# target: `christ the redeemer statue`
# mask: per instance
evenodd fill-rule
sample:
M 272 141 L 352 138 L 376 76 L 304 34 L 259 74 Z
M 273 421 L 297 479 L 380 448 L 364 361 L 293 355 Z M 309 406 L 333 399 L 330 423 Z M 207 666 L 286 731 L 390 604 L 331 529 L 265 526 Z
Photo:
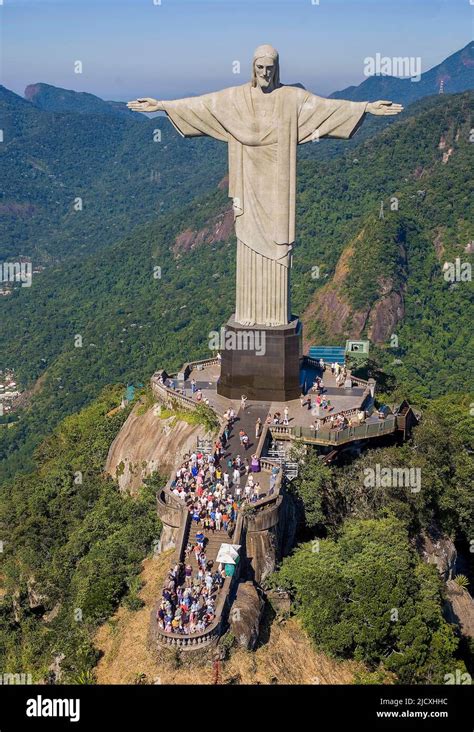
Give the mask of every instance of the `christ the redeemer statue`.
M 131 110 L 142 112 L 165 111 L 178 132 L 185 137 L 209 136 L 228 144 L 229 172 L 229 195 L 233 200 L 237 246 L 237 274 L 235 320 L 242 325 L 278 326 L 288 323 L 291 317 L 289 285 L 289 270 L 295 237 L 296 145 L 328 137 L 348 140 L 362 123 L 366 113 L 377 115 L 394 115 L 403 110 L 402 106 L 389 101 L 359 102 L 322 98 L 296 86 L 283 85 L 280 81 L 278 52 L 270 45 L 261 45 L 254 52 L 252 82 L 200 96 L 170 101 L 143 98 L 127 103 Z

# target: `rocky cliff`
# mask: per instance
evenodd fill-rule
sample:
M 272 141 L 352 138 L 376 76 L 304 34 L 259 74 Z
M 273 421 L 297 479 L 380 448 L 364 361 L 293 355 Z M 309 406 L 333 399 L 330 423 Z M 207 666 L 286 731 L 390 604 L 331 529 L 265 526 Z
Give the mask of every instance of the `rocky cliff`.
M 304 331 L 306 338 L 305 349 L 313 342 L 313 325 L 317 321 L 320 334 L 331 342 L 343 343 L 346 338 L 356 339 L 366 336 L 374 343 L 386 343 L 404 314 L 404 272 L 406 261 L 403 243 L 396 235 L 386 237 L 379 223 L 371 222 L 368 226 L 364 227 L 355 239 L 345 247 L 339 259 L 333 276 L 330 281 L 317 290 L 311 302 L 303 315 Z M 377 255 L 383 247 L 386 239 L 389 239 L 392 250 L 392 266 L 382 273 L 377 261 Z M 359 293 L 357 299 L 353 298 L 355 292 Z
M 192 425 L 173 417 L 162 419 L 155 405 L 145 410 L 142 405 L 137 404 L 129 416 L 109 449 L 105 470 L 118 481 L 120 490 L 136 491 L 144 478 L 154 472 L 158 472 L 167 478 L 171 472 L 180 462 L 183 454 L 195 448 L 197 436 L 204 436 L 205 429 L 200 425 Z

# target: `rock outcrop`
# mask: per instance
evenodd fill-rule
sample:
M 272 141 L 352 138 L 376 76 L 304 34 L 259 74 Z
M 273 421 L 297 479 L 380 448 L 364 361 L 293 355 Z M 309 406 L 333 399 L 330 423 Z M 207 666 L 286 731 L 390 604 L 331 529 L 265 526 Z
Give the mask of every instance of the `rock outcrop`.
M 463 635 L 474 637 L 474 601 L 469 592 L 455 581 L 457 554 L 456 547 L 450 538 L 433 529 L 429 534 L 425 532 L 421 535 L 421 539 L 418 548 L 423 558 L 427 563 L 435 564 L 446 585 L 446 601 L 444 607 L 444 613 L 449 622 L 458 625 L 460 631 Z
M 446 582 L 454 577 L 457 556 L 457 552 L 454 544 L 450 538 L 441 534 L 435 530 L 429 533 L 423 532 L 420 539 L 419 550 L 424 560 L 428 563 L 435 564 L 441 576 Z
M 234 217 L 232 208 L 227 210 L 210 219 L 207 225 L 198 231 L 187 229 L 179 234 L 176 238 L 173 247 L 173 253 L 176 255 L 182 252 L 186 252 L 204 244 L 210 245 L 220 241 L 227 241 L 233 232 L 234 226 Z
M 467 590 L 461 587 L 453 580 L 447 581 L 447 592 L 446 615 L 449 621 L 458 625 L 461 633 L 472 638 L 474 637 L 474 600 Z
M 259 627 L 264 607 L 264 601 L 253 582 L 248 581 L 239 584 L 235 600 L 232 605 L 229 618 L 230 624 L 230 629 L 240 646 L 248 650 L 253 650 L 257 644 L 259 633 Z
M 372 304 L 356 309 L 351 305 L 347 283 L 353 260 L 360 256 L 359 249 L 364 244 L 365 229 L 343 250 L 335 269 L 333 277 L 315 293 L 312 301 L 303 315 L 304 331 L 306 336 L 305 349 L 314 343 L 311 334 L 311 324 L 315 319 L 324 330 L 328 337 L 341 342 L 347 338 L 359 339 L 366 333 L 368 338 L 375 343 L 386 343 L 404 315 L 403 288 L 395 284 L 391 277 L 380 277 L 376 280 L 378 297 Z
M 183 454 L 195 448 L 197 437 L 202 437 L 206 431 L 202 425 L 191 425 L 175 418 L 162 419 L 155 405 L 142 413 L 143 408 L 139 403 L 132 411 L 110 447 L 105 468 L 106 472 L 118 481 L 120 490 L 134 492 L 140 487 L 143 479 L 154 472 L 158 472 L 167 478 L 180 463 Z

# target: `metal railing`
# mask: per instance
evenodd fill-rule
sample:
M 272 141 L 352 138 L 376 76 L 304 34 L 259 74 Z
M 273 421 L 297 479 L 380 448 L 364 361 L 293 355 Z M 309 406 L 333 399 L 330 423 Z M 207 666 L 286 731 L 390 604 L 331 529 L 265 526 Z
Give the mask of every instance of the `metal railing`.
M 383 435 L 393 433 L 397 428 L 397 421 L 395 416 L 391 415 L 385 419 L 377 422 L 366 422 L 360 425 L 338 429 L 337 428 L 329 430 L 323 429 L 317 430 L 307 427 L 292 427 L 292 437 L 296 440 L 308 441 L 316 444 L 329 445 L 338 445 L 349 442 Z

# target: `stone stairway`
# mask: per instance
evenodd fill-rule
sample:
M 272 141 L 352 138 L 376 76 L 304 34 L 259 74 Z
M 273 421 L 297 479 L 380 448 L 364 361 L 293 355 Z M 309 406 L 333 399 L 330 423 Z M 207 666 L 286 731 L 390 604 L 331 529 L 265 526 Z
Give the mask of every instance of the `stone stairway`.
M 204 547 L 208 560 L 212 560 L 214 563 L 212 568 L 214 571 L 217 567 L 215 562 L 219 549 L 222 543 L 231 543 L 227 532 L 222 529 L 214 532 L 205 530 L 194 522 L 192 522 L 189 533 L 188 540 L 192 545 L 196 545 L 196 534 L 202 531 L 207 540 Z M 193 551 L 187 561 L 192 565 L 194 575 L 197 572 L 198 568 L 194 553 Z

